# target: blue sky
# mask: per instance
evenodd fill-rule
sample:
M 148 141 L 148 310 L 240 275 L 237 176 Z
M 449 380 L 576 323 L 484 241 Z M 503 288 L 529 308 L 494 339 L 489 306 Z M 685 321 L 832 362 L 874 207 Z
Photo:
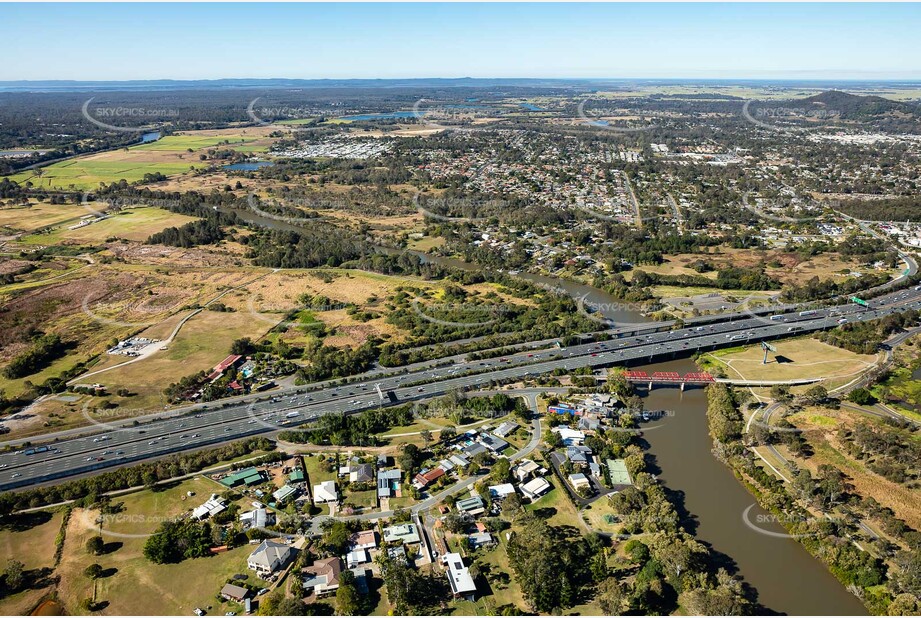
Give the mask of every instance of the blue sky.
M 519 77 L 654 77 L 889 79 L 921 78 L 921 4 L 524 4 L 163 4 L 0 4 L 0 42 L 6 58 L 0 64 L 0 80 L 41 79 L 116 80 L 134 79 L 293 78 Z

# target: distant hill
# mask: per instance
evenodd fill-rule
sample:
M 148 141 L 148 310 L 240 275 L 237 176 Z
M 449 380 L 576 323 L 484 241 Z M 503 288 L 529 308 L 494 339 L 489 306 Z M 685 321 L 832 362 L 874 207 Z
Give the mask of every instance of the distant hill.
M 887 116 L 907 116 L 917 119 L 921 119 L 921 109 L 916 105 L 892 100 L 877 96 L 860 96 L 837 90 L 832 90 L 799 100 L 802 104 L 820 106 L 830 112 L 835 112 L 841 119 L 863 121 L 877 119 L 882 119 Z

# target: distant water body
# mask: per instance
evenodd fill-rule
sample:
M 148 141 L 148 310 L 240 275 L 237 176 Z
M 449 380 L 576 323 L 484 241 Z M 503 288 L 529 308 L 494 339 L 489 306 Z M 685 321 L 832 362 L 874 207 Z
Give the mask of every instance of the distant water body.
M 378 113 L 364 114 L 340 117 L 340 120 L 353 121 L 369 121 L 380 120 L 397 119 L 416 118 L 416 112 L 412 111 L 394 111 L 396 112 Z
M 269 167 L 274 165 L 274 162 L 262 161 L 255 162 L 249 162 L 237 163 L 224 166 L 224 169 L 234 171 L 254 171 L 264 167 Z

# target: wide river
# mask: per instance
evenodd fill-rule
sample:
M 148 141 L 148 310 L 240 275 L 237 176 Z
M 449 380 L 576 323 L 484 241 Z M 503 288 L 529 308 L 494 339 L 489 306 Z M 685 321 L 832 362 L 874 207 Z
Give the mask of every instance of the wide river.
M 785 534 L 780 523 L 770 523 L 770 514 L 763 510 L 727 467 L 712 455 L 706 416 L 707 401 L 704 390 L 696 387 L 683 392 L 675 388 L 658 388 L 646 397 L 646 409 L 675 411 L 644 432 L 657 466 L 659 479 L 673 495 L 690 531 L 714 550 L 728 570 L 739 575 L 758 592 L 757 600 L 765 610 L 779 614 L 804 615 L 867 615 L 867 609 L 794 539 L 773 536 L 753 530 L 742 518 L 748 508 L 748 519 L 770 533 Z M 521 277 L 540 284 L 564 290 L 576 299 L 587 295 L 587 301 L 596 305 L 605 317 L 619 322 L 632 323 L 648 321 L 638 314 L 618 309 L 615 300 L 606 293 L 581 283 L 522 273 Z M 235 210 L 245 220 L 275 229 L 300 229 L 297 225 L 263 217 L 249 211 Z M 643 368 L 649 371 L 676 371 L 685 373 L 697 370 L 693 362 L 686 359 L 661 363 Z M 448 266 L 471 269 L 477 267 L 457 260 L 420 254 L 426 259 Z
M 778 523 L 772 523 L 770 514 L 758 506 L 753 496 L 742 486 L 729 469 L 712 455 L 706 417 L 707 399 L 703 388 L 690 388 L 682 393 L 678 388 L 661 387 L 652 391 L 645 399 L 646 409 L 675 411 L 674 415 L 664 417 L 655 428 L 643 432 L 659 470 L 659 479 L 674 497 L 687 516 L 689 528 L 699 540 L 720 554 L 758 593 L 758 603 L 771 612 L 795 615 L 864 615 L 868 613 L 863 604 L 840 584 L 818 560 L 813 558 L 797 540 L 756 532 L 744 522 L 743 515 L 751 506 L 747 519 L 768 532 L 783 534 L 786 530 Z M 690 358 L 643 367 L 647 371 L 676 371 L 682 373 L 698 370 Z

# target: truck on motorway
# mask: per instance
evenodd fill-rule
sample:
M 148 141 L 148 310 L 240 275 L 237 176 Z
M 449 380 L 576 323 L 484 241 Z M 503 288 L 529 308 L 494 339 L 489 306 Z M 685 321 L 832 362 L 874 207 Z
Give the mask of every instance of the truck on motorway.
M 785 316 L 778 314 L 777 315 L 773 315 L 768 318 L 772 321 L 781 321 L 785 320 Z
M 818 312 L 815 310 L 806 310 L 799 313 L 799 316 L 803 317 L 815 315 Z
M 293 418 L 299 416 L 300 412 L 299 411 L 295 411 L 287 414 L 286 413 L 286 418 Z

